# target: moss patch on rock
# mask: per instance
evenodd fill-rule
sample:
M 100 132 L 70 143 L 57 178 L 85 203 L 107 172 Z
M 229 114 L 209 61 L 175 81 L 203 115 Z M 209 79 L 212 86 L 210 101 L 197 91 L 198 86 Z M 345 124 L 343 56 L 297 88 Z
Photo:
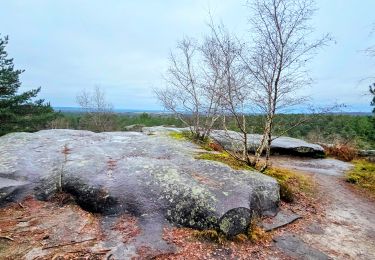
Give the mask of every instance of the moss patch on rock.
M 236 170 L 254 170 L 253 168 L 249 166 L 245 163 L 237 160 L 227 152 L 222 152 L 220 153 L 204 153 L 197 156 L 196 155 L 196 159 L 201 159 L 206 160 L 217 161 L 226 164 L 232 168 Z

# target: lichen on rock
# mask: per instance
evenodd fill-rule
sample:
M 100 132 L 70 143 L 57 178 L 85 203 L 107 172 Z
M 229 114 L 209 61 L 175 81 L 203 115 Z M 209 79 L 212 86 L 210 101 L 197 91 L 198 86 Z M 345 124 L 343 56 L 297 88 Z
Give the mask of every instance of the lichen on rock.
M 13 192 L 7 196 L 7 200 L 18 200 L 27 195 L 33 194 L 42 199 L 48 199 L 59 190 L 59 182 L 63 192 L 71 194 L 83 209 L 104 214 L 118 214 L 127 213 L 146 221 L 139 223 L 149 223 L 153 221 L 155 225 L 162 225 L 165 219 L 173 225 L 203 229 L 216 229 L 230 236 L 243 232 L 254 212 L 269 215 L 276 214 L 279 201 L 279 185 L 274 179 L 255 171 L 239 171 L 217 162 L 194 159 L 199 147 L 185 140 L 176 140 L 168 136 L 162 127 L 151 136 L 146 133 L 121 132 L 94 133 L 87 131 L 63 130 L 46 130 L 33 133 L 14 133 L 0 138 L 0 153 L 8 155 L 0 158 L 0 176 L 15 181 L 22 181 L 22 192 Z M 65 147 L 69 147 L 69 153 L 63 153 Z

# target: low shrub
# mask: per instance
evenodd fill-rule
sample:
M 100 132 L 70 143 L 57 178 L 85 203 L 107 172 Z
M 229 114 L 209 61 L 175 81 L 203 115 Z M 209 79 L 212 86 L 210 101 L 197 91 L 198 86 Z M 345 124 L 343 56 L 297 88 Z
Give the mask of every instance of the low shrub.
M 286 182 L 279 182 L 280 190 L 280 199 L 285 202 L 290 203 L 294 202 L 295 197 L 293 189 L 291 185 Z
M 336 158 L 340 160 L 347 161 L 347 162 L 351 161 L 356 158 L 357 153 L 357 149 L 353 146 L 349 144 L 333 144 L 335 145 L 328 146 L 324 146 L 325 152 L 328 155 L 326 156 L 331 156 Z
M 253 217 L 248 228 L 247 237 L 252 243 L 258 243 L 256 242 L 266 241 L 271 239 L 271 235 L 270 233 L 265 231 L 264 229 L 260 227 L 260 223 L 261 219 L 257 217 Z

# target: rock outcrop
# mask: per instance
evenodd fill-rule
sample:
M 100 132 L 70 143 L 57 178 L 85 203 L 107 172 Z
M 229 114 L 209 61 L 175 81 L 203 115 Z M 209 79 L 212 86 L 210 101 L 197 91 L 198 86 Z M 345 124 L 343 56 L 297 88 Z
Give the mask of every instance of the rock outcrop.
M 37 198 L 45 200 L 60 191 L 71 194 L 82 208 L 92 212 L 107 214 L 128 213 L 138 218 L 146 226 L 161 226 L 167 223 L 200 229 L 218 229 L 230 236 L 244 232 L 254 211 L 266 215 L 276 214 L 279 200 L 279 187 L 274 179 L 255 171 L 237 171 L 221 163 L 195 159 L 194 156 L 201 151 L 199 147 L 189 142 L 175 140 L 164 134 L 124 132 L 95 133 L 87 131 L 63 130 L 45 130 L 34 133 L 12 133 L 0 138 L 0 163 L 1 191 L 0 200 L 18 200 L 29 194 L 34 194 Z
M 277 138 L 272 142 L 271 147 L 271 153 L 276 154 L 288 155 L 297 156 L 319 158 L 324 157 L 325 153 L 323 147 L 317 144 L 313 144 L 299 139 L 288 137 L 281 136 Z M 236 151 L 243 151 L 243 136 L 239 133 L 234 131 L 214 130 L 211 133 L 211 138 L 227 150 Z M 189 128 L 183 128 L 165 127 L 160 126 L 156 127 L 145 127 L 141 130 L 145 133 L 150 135 L 154 134 L 158 135 L 163 134 L 170 132 L 176 132 L 189 131 Z M 257 148 L 261 142 L 262 136 L 258 134 L 248 134 L 248 147 L 249 151 L 254 152 Z
M 324 148 L 321 146 L 316 144 L 312 144 L 302 140 L 294 138 L 281 136 L 277 138 L 272 142 L 271 147 L 271 153 L 276 154 L 282 154 L 298 156 L 311 157 L 315 157 L 319 158 L 324 156 Z M 232 131 L 214 130 L 210 136 L 225 148 L 225 149 L 239 151 L 243 150 L 242 136 L 237 132 Z M 259 145 L 261 141 L 262 136 L 258 134 L 248 134 L 248 149 L 253 152 Z

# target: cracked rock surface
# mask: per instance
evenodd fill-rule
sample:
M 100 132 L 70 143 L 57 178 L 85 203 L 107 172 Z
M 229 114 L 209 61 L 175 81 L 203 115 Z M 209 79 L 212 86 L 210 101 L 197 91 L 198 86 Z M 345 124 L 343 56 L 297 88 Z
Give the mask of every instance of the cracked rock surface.
M 34 133 L 12 133 L 0 138 L 0 177 L 2 181 L 0 188 L 0 199 L 2 203 L 9 201 L 19 201 L 27 195 L 35 195 L 38 199 L 46 200 L 60 191 L 71 194 L 83 209 L 107 215 L 129 214 L 139 219 L 140 226 L 161 230 L 166 225 L 173 225 L 203 229 L 218 229 L 230 236 L 243 232 L 248 225 L 253 212 L 269 215 L 276 214 L 279 201 L 279 187 L 274 179 L 254 171 L 237 171 L 221 163 L 194 159 L 197 153 L 202 152 L 198 146 L 186 141 L 175 140 L 164 133 L 153 133 L 117 132 L 99 133 L 77 130 L 45 130 Z M 138 240 L 147 243 L 147 237 Z M 150 239 L 157 240 L 153 235 Z

